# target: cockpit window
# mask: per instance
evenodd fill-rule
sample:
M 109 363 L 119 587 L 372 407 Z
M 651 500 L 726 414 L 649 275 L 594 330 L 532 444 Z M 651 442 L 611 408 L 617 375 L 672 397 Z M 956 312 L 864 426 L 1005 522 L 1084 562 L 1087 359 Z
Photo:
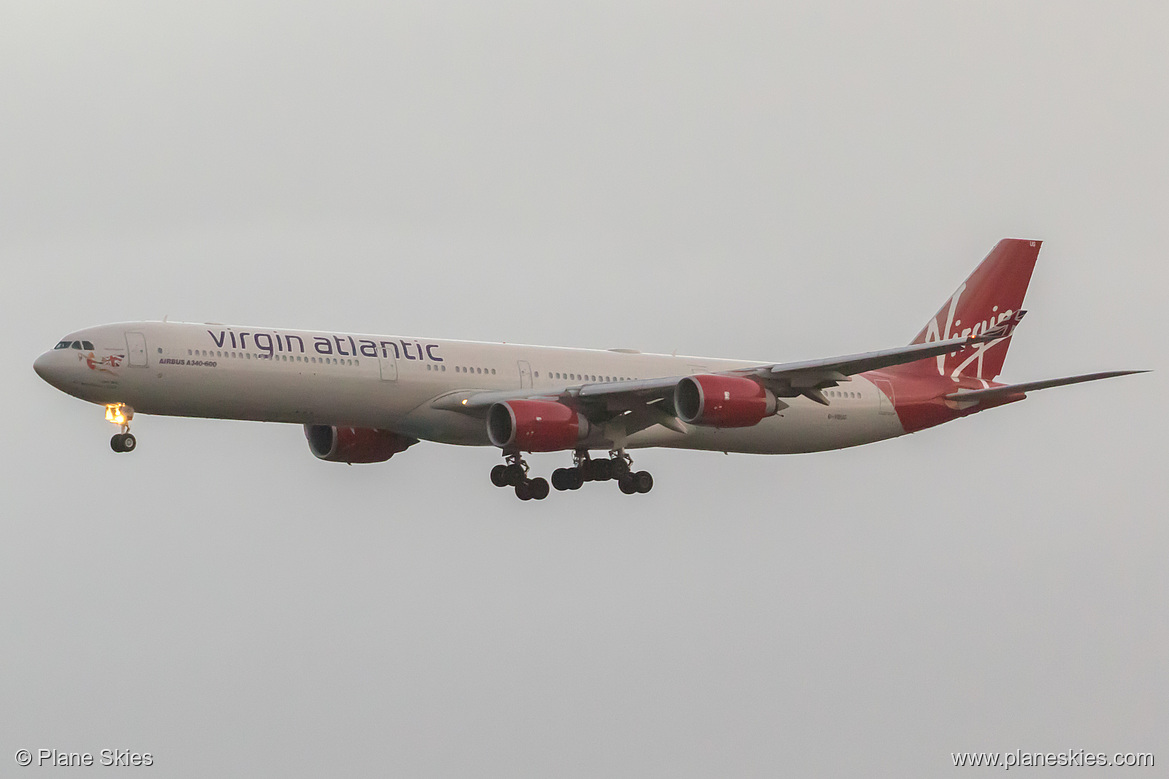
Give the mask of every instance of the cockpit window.
M 71 345 L 72 349 L 79 350 L 82 348 L 81 342 L 79 341 L 73 341 Z
M 84 349 L 93 351 L 94 347 L 91 341 L 82 341 L 82 345 Z
M 54 348 L 55 350 L 66 349 L 70 348 L 72 342 L 68 341 L 60 341 Z

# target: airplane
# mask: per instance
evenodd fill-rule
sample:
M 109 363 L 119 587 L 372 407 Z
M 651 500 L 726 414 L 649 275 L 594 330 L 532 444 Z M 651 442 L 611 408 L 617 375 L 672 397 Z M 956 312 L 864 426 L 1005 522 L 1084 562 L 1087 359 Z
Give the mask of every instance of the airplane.
M 504 460 L 490 471 L 493 485 L 512 488 L 520 500 L 542 500 L 549 495 L 549 480 L 530 477 L 525 452 L 571 452 L 572 466 L 553 471 L 550 485 L 560 491 L 577 490 L 586 482 L 615 480 L 623 494 L 647 493 L 654 487 L 651 473 L 634 470 L 629 450 L 652 447 L 772 454 L 824 451 L 895 438 L 1023 399 L 1032 391 L 1142 372 L 1109 371 L 1013 384 L 997 383 L 1013 333 L 1026 313 L 1021 307 L 1042 242 L 1006 238 L 1000 241 L 907 346 L 811 361 L 775 363 L 643 353 L 630 349 L 600 350 L 174 322 L 133 322 L 103 325 L 70 333 L 33 362 L 37 375 L 63 392 L 105 407 L 105 418 L 120 428 L 110 445 L 119 454 L 137 449 L 129 424 L 137 413 L 302 424 L 310 451 L 321 460 L 353 464 L 385 461 L 420 441 L 499 448 Z

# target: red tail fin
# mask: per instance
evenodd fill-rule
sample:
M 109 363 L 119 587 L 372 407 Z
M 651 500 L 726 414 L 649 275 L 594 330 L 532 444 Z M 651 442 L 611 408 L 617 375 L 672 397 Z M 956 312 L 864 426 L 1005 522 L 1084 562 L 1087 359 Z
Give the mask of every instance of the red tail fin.
M 1005 239 L 1000 241 L 911 343 L 922 343 L 980 334 L 998 326 L 1010 323 L 1021 308 L 1042 241 Z M 954 378 L 965 377 L 992 380 L 1001 372 L 1010 340 L 1010 336 L 912 365 L 915 371 L 937 371 L 938 375 Z

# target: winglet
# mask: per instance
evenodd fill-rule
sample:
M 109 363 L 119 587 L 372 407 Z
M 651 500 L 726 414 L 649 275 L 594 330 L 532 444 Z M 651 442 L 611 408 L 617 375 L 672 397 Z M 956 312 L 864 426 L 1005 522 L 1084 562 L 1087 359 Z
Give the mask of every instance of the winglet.
M 983 335 L 988 336 L 993 340 L 1010 337 L 1021 322 L 1027 311 L 1025 310 L 1019 310 L 1013 314 L 1009 320 L 995 327 L 988 329 Z

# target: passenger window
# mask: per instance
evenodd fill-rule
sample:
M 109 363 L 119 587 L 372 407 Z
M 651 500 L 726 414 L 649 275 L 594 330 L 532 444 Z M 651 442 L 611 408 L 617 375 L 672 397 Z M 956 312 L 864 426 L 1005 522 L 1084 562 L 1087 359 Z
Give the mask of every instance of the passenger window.
M 496 369 L 492 368 L 494 369 L 491 369 L 491 374 L 494 375 L 496 374 Z

